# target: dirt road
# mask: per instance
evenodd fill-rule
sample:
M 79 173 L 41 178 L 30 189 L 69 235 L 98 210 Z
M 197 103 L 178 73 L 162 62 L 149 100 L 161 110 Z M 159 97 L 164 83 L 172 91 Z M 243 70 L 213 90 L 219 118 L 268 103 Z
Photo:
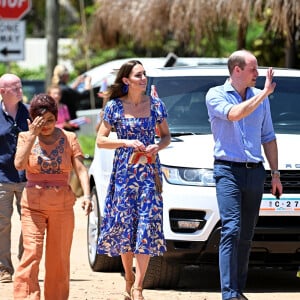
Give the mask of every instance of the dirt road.
M 78 201 L 75 206 L 76 222 L 73 244 L 71 255 L 71 269 L 70 300 L 78 299 L 83 300 L 123 300 L 122 293 L 124 286 L 123 278 L 120 273 L 100 273 L 92 272 L 89 266 L 87 258 L 86 233 L 86 218 L 81 210 Z M 219 281 L 217 272 L 211 271 L 202 271 L 194 267 L 189 267 L 184 270 L 182 274 L 178 290 L 145 290 L 144 295 L 146 300 L 175 300 L 179 299 L 184 300 L 221 300 L 219 289 Z M 249 276 L 247 288 L 245 294 L 251 300 L 300 300 L 300 279 L 295 277 L 295 272 L 290 272 L 270 270 L 263 271 L 259 270 L 251 270 Z M 16 213 L 14 214 L 13 221 L 12 247 L 13 261 L 16 267 L 18 262 L 16 258 L 18 237 L 20 226 L 20 222 Z M 12 300 L 12 283 L 0 284 L 0 300 Z M 44 266 L 42 260 L 40 275 L 40 283 L 42 289 L 43 287 Z

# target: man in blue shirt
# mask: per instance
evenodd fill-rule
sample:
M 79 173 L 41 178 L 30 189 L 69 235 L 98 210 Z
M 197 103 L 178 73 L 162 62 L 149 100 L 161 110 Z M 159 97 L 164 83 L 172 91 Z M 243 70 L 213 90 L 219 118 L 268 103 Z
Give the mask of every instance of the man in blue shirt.
M 224 84 L 210 89 L 206 96 L 206 101 L 211 127 L 215 142 L 214 155 L 215 160 L 214 167 L 214 175 L 216 182 L 216 192 L 222 226 L 219 250 L 219 260 L 222 300 L 247 300 L 243 293 L 246 283 L 249 257 L 254 230 L 259 214 L 259 210 L 264 188 L 265 172 L 261 150 L 262 145 L 272 173 L 272 194 L 282 194 L 282 188 L 278 166 L 278 156 L 277 145 L 271 117 L 268 97 L 274 90 L 277 84 L 273 82 L 273 71 L 270 67 L 267 72 L 264 89 L 259 91 L 255 86 L 258 75 L 258 67 L 257 60 L 253 54 L 245 50 L 233 52 L 228 60 L 229 78 Z
M 29 119 L 29 114 L 27 108 L 21 101 L 23 96 L 22 91 L 22 86 L 20 78 L 13 74 L 4 74 L 0 79 L 0 93 L 1 97 L 0 118 L 0 202 L 0 283 L 11 282 L 14 271 L 11 258 L 11 219 L 13 211 L 14 196 L 16 200 L 17 209 L 20 215 L 20 202 L 21 194 L 25 185 L 26 180 L 24 171 L 21 172 L 17 171 L 14 165 L 14 157 L 16 149 L 18 133 L 21 131 L 28 131 L 27 119 Z M 19 252 L 19 259 L 23 251 L 22 240 L 20 237 Z

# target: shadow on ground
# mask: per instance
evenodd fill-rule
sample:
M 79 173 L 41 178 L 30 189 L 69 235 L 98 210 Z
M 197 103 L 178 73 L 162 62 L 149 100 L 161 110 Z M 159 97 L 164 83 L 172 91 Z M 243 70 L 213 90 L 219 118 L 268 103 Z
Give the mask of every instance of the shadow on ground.
M 258 293 L 275 292 L 300 292 L 300 278 L 296 277 L 296 271 L 268 268 L 270 269 L 252 268 L 249 271 L 247 286 L 245 292 L 253 293 L 258 292 Z M 182 271 L 178 287 L 178 289 L 185 290 L 190 290 L 220 292 L 219 275 L 218 268 L 214 267 L 187 266 Z

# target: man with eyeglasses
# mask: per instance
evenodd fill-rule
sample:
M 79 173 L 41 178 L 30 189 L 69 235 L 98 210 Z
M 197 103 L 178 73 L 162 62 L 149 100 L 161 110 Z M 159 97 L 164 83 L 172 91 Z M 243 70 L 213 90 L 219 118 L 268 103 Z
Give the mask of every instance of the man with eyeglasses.
M 26 180 L 24 171 L 17 171 L 14 165 L 14 159 L 17 143 L 17 139 L 19 131 L 28 131 L 27 119 L 29 119 L 29 114 L 27 108 L 22 102 L 23 95 L 22 90 L 22 86 L 20 78 L 13 74 L 5 74 L 0 77 L 0 96 L 1 101 L 0 110 L 0 194 L 0 283 L 11 282 L 14 269 L 11 258 L 11 219 L 13 212 L 13 204 L 15 199 L 18 212 L 20 215 L 20 199 Z M 18 257 L 20 258 L 23 252 L 22 237 L 20 236 Z

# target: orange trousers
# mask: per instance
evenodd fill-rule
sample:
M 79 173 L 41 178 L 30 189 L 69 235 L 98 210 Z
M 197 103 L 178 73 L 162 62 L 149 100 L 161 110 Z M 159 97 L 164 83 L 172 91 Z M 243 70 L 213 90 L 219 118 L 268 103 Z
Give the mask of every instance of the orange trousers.
M 69 296 L 70 264 L 70 254 L 74 228 L 74 215 L 73 206 L 75 202 L 75 197 L 70 187 L 60 187 L 57 189 L 46 189 L 25 188 L 21 202 L 21 217 L 24 251 L 20 263 L 16 271 L 14 282 L 14 299 L 21 299 L 40 300 L 41 294 L 38 278 L 39 272 L 39 267 L 43 252 L 44 242 L 44 238 L 46 235 L 45 256 L 44 300 L 67 300 Z

